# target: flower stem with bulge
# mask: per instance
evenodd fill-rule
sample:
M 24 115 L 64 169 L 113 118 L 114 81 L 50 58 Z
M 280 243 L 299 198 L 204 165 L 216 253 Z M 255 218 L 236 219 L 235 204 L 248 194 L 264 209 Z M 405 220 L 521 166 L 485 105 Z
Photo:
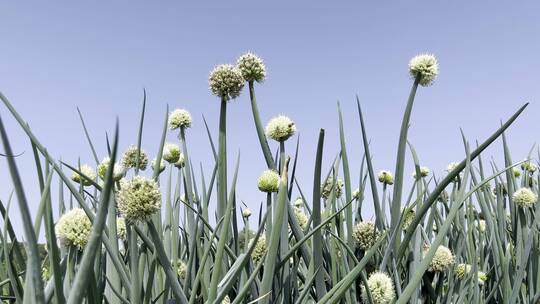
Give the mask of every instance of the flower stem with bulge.
M 255 95 L 254 86 L 254 81 L 249 81 L 248 85 L 249 85 L 250 98 L 253 117 L 257 133 L 261 147 L 266 162 L 269 169 L 275 169 L 276 166 L 271 153 L 264 130 L 262 126 L 257 104 Z

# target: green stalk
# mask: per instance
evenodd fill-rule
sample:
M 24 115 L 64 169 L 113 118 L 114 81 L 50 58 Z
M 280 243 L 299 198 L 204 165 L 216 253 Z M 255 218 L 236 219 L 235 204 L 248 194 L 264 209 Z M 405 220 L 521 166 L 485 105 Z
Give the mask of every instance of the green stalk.
M 275 163 L 272 156 L 267 140 L 264 130 L 263 126 L 262 126 L 257 104 L 255 95 L 254 86 L 254 82 L 249 80 L 249 88 L 251 104 L 252 112 L 257 133 L 263 154 L 266 162 L 269 169 L 275 169 L 276 167 Z
M 224 210 L 227 204 L 227 165 L 226 142 L 226 117 L 227 101 L 225 98 L 221 98 L 221 103 L 219 123 L 219 129 L 218 152 L 218 173 L 217 186 L 218 190 L 217 201 L 217 213 L 218 219 L 224 216 Z
M 395 174 L 395 179 L 391 212 L 391 229 L 396 229 L 398 224 L 401 207 L 402 193 L 405 159 L 407 141 L 407 137 L 414 100 L 418 85 L 421 77 L 416 77 L 411 89 L 402 122 L 401 127 L 399 140 L 397 154 Z M 399 242 L 400 236 L 397 236 L 396 245 L 396 250 Z
M 321 223 L 321 193 L 320 195 L 321 187 L 321 171 L 323 152 L 325 130 L 321 129 L 320 131 L 317 148 L 314 177 L 313 190 L 313 211 L 311 216 L 313 223 L 313 227 L 318 227 Z M 324 261 L 323 256 L 323 240 L 320 230 L 316 230 L 313 234 L 313 245 L 312 249 L 313 253 L 313 265 L 314 269 L 323 269 L 323 265 Z M 315 286 L 317 299 L 321 299 L 326 293 L 326 286 L 324 280 L 324 271 L 317 271 L 315 274 Z

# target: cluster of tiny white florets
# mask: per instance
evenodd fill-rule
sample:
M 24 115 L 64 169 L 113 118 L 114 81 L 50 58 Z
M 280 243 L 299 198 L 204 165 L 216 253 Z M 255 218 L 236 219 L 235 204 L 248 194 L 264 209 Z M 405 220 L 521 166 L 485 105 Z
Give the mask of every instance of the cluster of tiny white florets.
M 479 232 L 484 233 L 486 230 L 486 221 L 481 219 L 480 219 L 476 221 L 476 225 L 479 231 Z
M 248 208 L 246 208 L 242 210 L 242 216 L 245 218 L 249 218 L 252 214 L 251 210 Z
M 395 294 L 394 285 L 392 280 L 386 273 L 380 272 L 373 272 L 369 277 L 367 281 L 367 287 L 370 291 L 373 304 L 387 304 L 392 303 L 395 298 Z M 366 286 L 362 285 L 361 289 L 361 293 L 363 302 L 368 303 L 368 295 L 366 290 Z
M 279 188 L 280 177 L 278 173 L 276 171 L 272 170 L 268 169 L 270 170 L 265 170 L 261 175 L 258 180 L 258 187 L 260 191 L 269 193 L 274 192 L 278 192 Z
M 267 251 L 267 245 L 266 238 L 264 235 L 260 235 L 251 254 L 251 256 L 254 262 L 257 263 L 264 257 Z M 252 239 L 249 246 L 251 246 L 251 242 L 253 241 Z
M 512 172 L 515 178 L 516 177 L 520 177 L 521 175 L 521 170 L 515 167 L 512 167 Z
M 362 221 L 357 224 L 353 229 L 353 237 L 358 248 L 363 250 L 367 250 L 372 247 L 377 240 L 380 234 L 376 229 L 375 224 L 370 221 Z
M 92 183 L 96 178 L 96 174 L 95 170 L 91 167 L 87 165 L 82 165 L 77 169 L 85 176 L 83 176 L 77 172 L 74 171 L 72 174 L 71 179 L 75 182 L 79 183 L 85 186 L 93 185 L 92 184 Z
M 358 188 L 354 190 L 352 194 L 352 198 L 357 200 L 361 200 L 363 197 L 363 195 L 362 190 L 361 192 L 359 188 Z
M 215 68 L 211 71 L 209 78 L 209 85 L 211 90 L 213 94 L 225 100 L 233 99 L 239 96 L 245 82 L 242 76 L 242 72 L 236 67 L 232 65 L 226 64 L 215 66 Z
M 449 173 L 450 173 L 455 169 L 456 169 L 459 164 L 460 163 L 454 162 L 452 162 L 448 164 L 446 171 Z M 463 173 L 461 171 L 456 178 L 455 177 L 454 182 L 456 182 L 463 177 Z
M 181 279 L 185 279 L 187 274 L 187 266 L 185 262 L 183 260 L 179 259 L 174 263 L 173 264 L 174 268 L 176 268 L 177 274 Z
M 122 240 L 126 240 L 127 232 L 126 223 L 124 218 L 122 217 L 118 217 L 116 221 L 117 237 Z
M 391 172 L 386 170 L 383 170 L 379 172 L 378 177 L 379 182 L 380 182 L 385 185 L 392 185 L 394 181 L 394 178 Z
M 307 226 L 309 219 L 305 212 L 300 208 L 296 207 L 294 207 L 294 213 L 300 227 L 304 230 L 308 227 Z
M 190 114 L 187 110 L 181 109 L 176 109 L 170 113 L 168 120 L 168 125 L 170 130 L 175 130 L 180 128 L 184 128 L 185 129 L 190 127 L 192 122 L 192 119 Z
M 413 221 L 416 215 L 416 212 L 411 208 L 406 208 L 402 209 L 403 224 L 402 229 L 405 230 L 406 230 Z
M 337 198 L 341 197 L 342 193 L 343 185 L 344 185 L 342 179 L 337 179 L 334 183 L 334 181 L 333 177 L 329 177 L 326 181 L 322 187 L 321 192 L 321 196 L 327 200 L 330 196 L 331 192 L 334 191 L 334 194 L 336 198 Z
M 261 82 L 265 80 L 266 74 L 266 68 L 261 58 L 250 52 L 249 52 L 239 57 L 237 61 L 237 66 L 241 72 L 244 79 L 249 82 L 254 81 Z
M 160 173 L 164 171 L 166 167 L 166 165 L 163 159 L 161 159 L 159 165 L 159 167 L 157 168 Z M 151 163 L 152 168 L 154 171 L 156 167 L 156 163 L 157 159 L 155 158 L 154 158 Z
M 429 265 L 428 271 L 433 272 L 442 272 L 449 268 L 450 266 L 454 264 L 454 256 L 450 249 L 446 247 L 441 245 L 437 249 L 433 258 Z M 428 253 L 429 247 L 424 248 L 424 255 Z
M 105 179 L 106 175 L 106 173 L 110 164 L 110 158 L 106 156 L 98 166 L 97 169 L 97 173 L 99 177 L 103 180 Z M 123 166 L 117 163 L 115 163 L 113 167 L 113 177 L 112 177 L 114 181 L 118 181 L 124 176 L 125 172 L 125 170 Z
M 134 176 L 130 181 L 121 180 L 121 188 L 117 194 L 118 208 L 125 218 L 127 220 L 131 222 L 146 221 L 154 214 L 160 210 L 161 204 L 161 193 L 156 182 L 141 176 Z
M 274 140 L 279 142 L 284 141 L 294 135 L 296 131 L 296 126 L 294 122 L 287 116 L 279 115 L 279 116 L 272 118 L 268 123 L 266 127 L 266 135 L 270 138 Z
M 410 60 L 409 65 L 409 72 L 412 77 L 418 80 L 420 85 L 424 86 L 428 86 L 432 84 L 438 74 L 438 65 L 437 60 L 435 56 L 431 54 L 422 54 L 414 57 Z
M 294 206 L 298 208 L 301 208 L 304 204 L 304 199 L 303 201 L 302 197 L 297 197 L 297 198 L 294 202 Z
M 179 161 L 181 153 L 180 147 L 178 145 L 171 143 L 165 143 L 164 147 L 163 148 L 162 158 L 169 163 L 173 164 Z
M 456 266 L 455 273 L 457 278 L 461 280 L 465 279 L 472 269 L 472 265 L 468 264 L 461 263 Z M 486 282 L 488 278 L 486 273 L 482 271 L 478 271 L 477 274 L 478 278 L 478 282 L 481 286 L 482 285 Z
M 534 173 L 537 169 L 537 165 L 530 161 L 526 161 L 521 164 L 521 166 L 522 170 L 526 171 L 530 173 Z
M 74 247 L 79 250 L 83 250 L 87 243 L 92 229 L 92 224 L 83 209 L 75 208 L 62 215 L 55 226 L 55 233 L 61 244 L 66 247 Z
M 514 204 L 515 204 L 520 207 L 525 208 L 531 207 L 536 203 L 538 198 L 536 194 L 531 190 L 528 188 L 523 187 L 514 192 L 513 196 L 512 197 Z
M 148 162 L 148 156 L 145 151 L 141 149 L 139 150 L 136 146 L 132 145 L 128 147 L 128 148 L 124 153 L 122 157 L 122 161 L 121 162 L 123 167 L 127 169 L 131 168 L 135 168 L 137 165 L 137 156 L 139 153 L 139 169 L 144 170 L 147 168 Z
M 430 172 L 430 169 L 427 167 L 420 167 L 420 175 L 421 177 L 425 177 L 429 176 Z M 413 178 L 416 178 L 416 172 L 415 170 L 412 174 Z

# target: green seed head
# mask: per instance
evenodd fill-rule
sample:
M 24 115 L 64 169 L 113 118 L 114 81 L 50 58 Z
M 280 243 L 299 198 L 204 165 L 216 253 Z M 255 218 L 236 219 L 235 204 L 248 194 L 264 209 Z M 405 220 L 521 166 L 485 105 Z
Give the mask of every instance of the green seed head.
M 95 170 L 91 167 L 87 165 L 83 165 L 78 168 L 78 169 L 85 177 L 76 172 L 73 172 L 71 178 L 74 182 L 82 184 L 84 186 L 88 186 L 92 185 L 92 180 L 93 182 L 96 178 L 96 174 Z
M 373 304 L 388 304 L 393 302 L 395 298 L 395 294 L 394 285 L 392 280 L 386 273 L 380 272 L 373 272 L 369 277 L 367 281 L 367 286 L 371 294 Z M 361 289 L 361 293 L 363 302 L 368 303 L 368 295 L 366 290 L 366 286 L 362 285 Z
M 180 153 L 178 161 L 174 163 L 175 167 L 180 168 L 184 167 L 185 163 L 184 153 Z
M 158 186 L 156 182 L 141 176 L 134 176 L 130 181 L 121 180 L 121 188 L 117 194 L 118 209 L 128 221 L 133 222 L 145 221 L 149 220 L 151 216 L 160 210 L 161 204 L 161 194 Z
M 176 109 L 170 113 L 168 120 L 168 125 L 170 130 L 175 130 L 181 128 L 186 129 L 190 127 L 192 122 L 192 119 L 190 114 L 187 110 L 181 109 Z
M 97 173 L 99 177 L 103 180 L 105 180 L 106 174 L 108 168 L 110 163 L 110 158 L 106 156 L 98 166 L 97 169 Z M 118 181 L 124 176 L 125 172 L 125 170 L 123 166 L 117 163 L 115 163 L 113 169 L 113 179 L 114 181 Z
M 308 221 L 309 221 L 308 217 L 302 209 L 297 207 L 294 207 L 294 213 L 297 220 L 301 228 L 304 230 L 307 228 Z
M 260 191 L 269 193 L 274 192 L 278 192 L 279 188 L 280 177 L 278 173 L 276 171 L 272 170 L 265 170 L 261 175 L 258 180 L 258 187 Z
M 470 264 L 466 264 L 462 263 L 456 266 L 455 273 L 457 277 L 462 281 L 471 270 L 472 266 Z
M 516 178 L 521 176 L 521 170 L 518 168 L 514 167 L 512 168 L 512 172 L 514 176 L 515 178 L 516 176 Z
M 441 245 L 437 249 L 433 258 L 429 266 L 428 271 L 433 272 L 442 272 L 449 268 L 454 262 L 454 256 L 449 248 Z M 424 251 L 424 255 L 428 253 L 429 247 L 426 247 Z
M 180 148 L 178 145 L 170 143 L 166 143 L 163 148 L 163 156 L 162 154 L 163 159 L 169 163 L 173 164 L 177 162 L 180 158 L 181 153 Z
M 280 142 L 286 140 L 295 134 L 296 130 L 296 126 L 294 122 L 290 118 L 286 116 L 281 115 L 271 119 L 268 123 L 266 127 L 266 135 L 270 138 L 276 141 Z
M 267 246 L 266 239 L 264 235 L 260 235 L 254 248 L 254 249 L 251 254 L 254 263 L 258 263 L 263 258 L 267 251 Z
M 61 244 L 66 247 L 74 247 L 82 251 L 87 244 L 92 228 L 92 224 L 83 209 L 75 208 L 62 215 L 55 226 L 55 233 Z
M 385 185 L 392 185 L 394 181 L 394 178 L 391 172 L 386 170 L 383 170 L 379 172 L 378 177 L 379 182 L 380 182 Z
M 254 81 L 263 82 L 266 76 L 266 69 L 262 59 L 251 52 L 247 52 L 247 53 L 239 57 L 237 61 L 237 67 L 241 72 L 244 79 L 249 82 Z
M 353 230 L 353 237 L 358 248 L 365 251 L 372 247 L 377 240 L 380 234 L 376 229 L 375 224 L 370 221 L 362 221 L 355 226 Z
M 429 176 L 430 172 L 430 169 L 427 167 L 420 167 L 420 175 L 421 177 L 425 177 Z M 416 172 L 415 170 L 412 174 L 413 178 L 417 179 L 416 178 Z
M 438 65 L 437 60 L 435 56 L 431 54 L 422 54 L 414 57 L 410 60 L 409 65 L 409 73 L 414 79 L 419 78 L 419 84 L 423 86 L 428 86 L 432 84 L 438 74 Z
M 518 206 L 524 208 L 532 207 L 537 201 L 538 198 L 536 194 L 528 188 L 521 188 L 514 192 L 514 193 L 512 197 L 513 202 Z
M 335 193 L 335 197 L 337 198 L 341 197 L 342 193 L 343 185 L 344 185 L 342 180 L 341 179 L 337 179 L 335 183 L 333 177 L 328 177 L 321 190 L 321 195 L 324 199 L 328 199 L 329 198 L 332 191 L 336 192 Z
M 232 65 L 226 64 L 215 66 L 215 68 L 211 71 L 209 78 L 209 85 L 212 93 L 217 96 L 225 100 L 233 99 L 239 96 L 244 85 L 244 79 L 240 70 Z
M 526 161 L 521 164 L 521 166 L 522 170 L 526 171 L 532 174 L 533 173 L 537 170 L 537 165 L 530 161 Z
M 413 221 L 416 215 L 415 211 L 413 209 L 409 208 L 402 208 L 403 220 L 403 225 L 402 229 L 405 230 L 406 230 Z
M 128 169 L 131 168 L 135 168 L 137 165 L 137 154 L 139 154 L 139 169 L 144 171 L 147 167 L 148 163 L 148 156 L 144 150 L 140 149 L 140 153 L 136 146 L 132 145 L 128 147 L 128 148 L 124 153 L 122 157 L 122 161 L 121 162 L 124 168 Z

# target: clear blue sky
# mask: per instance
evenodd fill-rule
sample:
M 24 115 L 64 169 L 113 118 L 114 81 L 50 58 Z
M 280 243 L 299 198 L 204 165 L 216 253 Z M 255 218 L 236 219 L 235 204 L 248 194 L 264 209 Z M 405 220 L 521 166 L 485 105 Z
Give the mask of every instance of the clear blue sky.
M 181 4 L 171 1 L 150 2 L 136 1 L 95 1 L 88 3 L 68 1 L 25 3 L 11 1 L 0 4 L 3 13 L 0 19 L 0 90 L 9 98 L 52 154 L 71 163 L 93 161 L 76 112 L 78 106 L 83 113 L 101 158 L 106 154 L 105 133 L 112 130 L 116 115 L 120 120 L 122 149 L 135 142 L 143 88 L 149 93 L 143 146 L 153 157 L 157 149 L 166 104 L 191 111 L 195 122 L 188 135 L 194 165 L 203 162 L 206 176 L 211 172 L 211 155 L 201 116 L 205 115 L 213 132 L 217 133 L 219 100 L 210 94 L 207 83 L 208 72 L 217 64 L 234 62 L 244 51 L 251 50 L 263 57 L 268 69 L 268 80 L 256 88 L 263 122 L 278 114 L 286 114 L 296 121 L 301 139 L 298 176 L 307 193 L 311 193 L 315 147 L 319 128 L 326 128 L 325 167 L 339 151 L 336 100 L 342 103 L 353 177 L 356 182 L 362 152 L 355 98 L 356 93 L 363 104 L 376 168 L 394 170 L 397 140 L 402 114 L 411 83 L 407 70 L 408 59 L 420 52 L 432 52 L 438 56 L 441 74 L 433 86 L 419 89 L 413 115 L 409 139 L 415 146 L 422 162 L 440 176 L 449 162 L 460 159 L 464 156 L 459 127 L 472 141 L 486 138 L 525 101 L 532 103 L 508 134 L 514 161 L 524 158 L 538 137 L 540 49 L 538 3 L 477 1 L 411 1 L 389 4 L 380 3 L 295 1 L 264 3 L 253 1 L 226 1 L 202 4 Z M 265 198 L 256 190 L 256 179 L 265 166 L 251 118 L 248 91 L 229 105 L 229 158 L 231 167 L 237 151 L 242 151 L 237 197 L 254 207 Z M 37 186 L 29 143 L 4 106 L 0 105 L 0 114 L 6 123 L 15 152 L 26 152 L 19 162 L 34 209 L 38 205 Z M 3 160 L 0 164 L 0 198 L 6 202 L 11 190 L 11 182 Z M 501 160 L 499 140 L 484 158 Z M 406 174 L 413 170 L 410 160 Z

